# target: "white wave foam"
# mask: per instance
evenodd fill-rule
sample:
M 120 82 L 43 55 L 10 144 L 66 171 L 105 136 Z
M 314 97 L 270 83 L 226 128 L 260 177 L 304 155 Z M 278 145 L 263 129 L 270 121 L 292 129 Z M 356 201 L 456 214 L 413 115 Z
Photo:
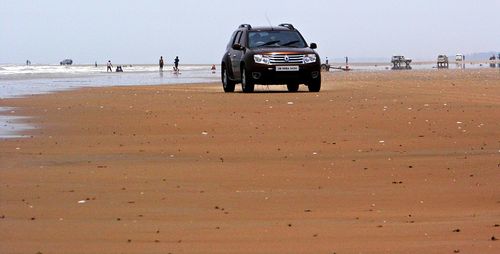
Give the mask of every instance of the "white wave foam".
M 21 75 L 52 74 L 87 74 L 106 73 L 106 65 L 99 65 L 96 67 L 93 65 L 74 65 L 70 66 L 52 65 L 34 65 L 30 66 L 20 65 L 4 65 L 0 67 L 0 76 L 15 75 Z M 146 65 L 114 64 L 114 68 L 119 65 L 123 67 L 124 72 L 157 72 L 160 68 L 156 65 Z M 180 67 L 181 71 L 197 71 L 210 70 L 211 65 L 181 65 Z M 170 65 L 166 65 L 163 70 L 170 70 L 172 66 Z

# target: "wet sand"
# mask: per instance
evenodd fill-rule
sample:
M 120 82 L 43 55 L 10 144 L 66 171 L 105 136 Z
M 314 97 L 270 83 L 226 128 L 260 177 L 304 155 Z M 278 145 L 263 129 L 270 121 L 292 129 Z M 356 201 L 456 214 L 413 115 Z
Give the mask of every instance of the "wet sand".
M 25 131 L 29 138 L 0 140 L 0 253 L 330 253 L 500 253 L 500 203 L 500 73 L 496 70 L 434 70 L 428 71 L 324 74 L 323 90 L 319 93 L 286 93 L 282 87 L 257 87 L 255 94 L 224 94 L 219 84 L 149 86 L 82 89 L 19 99 L 0 100 L 0 106 L 16 107 L 16 115 L 34 117 L 27 121 L 39 128 Z

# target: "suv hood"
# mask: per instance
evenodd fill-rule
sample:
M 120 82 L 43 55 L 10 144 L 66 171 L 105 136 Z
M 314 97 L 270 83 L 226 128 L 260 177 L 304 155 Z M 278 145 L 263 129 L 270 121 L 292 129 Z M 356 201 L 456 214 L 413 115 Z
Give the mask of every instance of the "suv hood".
M 267 54 L 271 53 L 284 54 L 313 54 L 317 53 L 312 49 L 308 48 L 304 48 L 284 47 L 277 47 L 275 48 L 259 48 L 249 49 L 255 54 Z

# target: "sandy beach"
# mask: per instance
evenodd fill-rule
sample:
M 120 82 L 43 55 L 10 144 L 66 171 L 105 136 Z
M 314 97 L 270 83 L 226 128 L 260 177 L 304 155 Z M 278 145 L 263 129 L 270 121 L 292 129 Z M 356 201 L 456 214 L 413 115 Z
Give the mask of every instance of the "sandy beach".
M 308 93 L 305 86 L 297 93 L 288 93 L 283 86 L 258 86 L 254 94 L 232 93 L 223 93 L 220 83 L 209 84 L 89 88 L 21 98 L 0 100 L 0 106 L 15 108 L 15 115 L 31 117 L 25 121 L 38 128 L 25 131 L 27 138 L 0 140 L 0 253 L 326 253 L 500 253 L 500 93 L 500 73 L 498 69 L 444 70 L 377 72 L 324 73 L 321 93 Z

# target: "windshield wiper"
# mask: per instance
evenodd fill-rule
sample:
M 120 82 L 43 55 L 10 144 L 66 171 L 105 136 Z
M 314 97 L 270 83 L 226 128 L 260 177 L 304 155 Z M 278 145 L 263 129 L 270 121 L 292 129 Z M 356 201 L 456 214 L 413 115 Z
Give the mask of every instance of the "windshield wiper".
M 256 47 L 258 47 L 268 46 L 279 42 L 280 42 L 280 40 L 273 40 L 275 41 L 270 41 Z
M 291 41 L 281 45 L 282 46 L 289 46 L 296 43 L 301 42 L 298 40 L 293 40 L 295 41 Z

